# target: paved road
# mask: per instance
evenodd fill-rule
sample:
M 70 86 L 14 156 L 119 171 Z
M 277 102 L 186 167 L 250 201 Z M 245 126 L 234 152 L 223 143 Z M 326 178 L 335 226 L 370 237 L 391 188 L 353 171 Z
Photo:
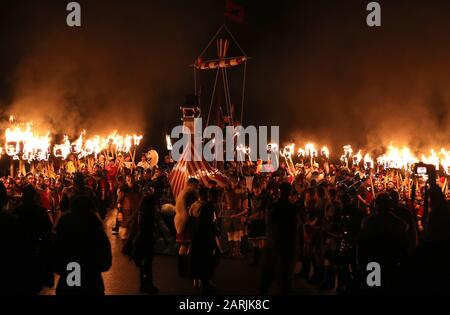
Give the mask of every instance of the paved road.
M 113 257 L 113 261 L 111 269 L 103 274 L 105 286 L 105 293 L 108 295 L 139 295 L 139 279 L 138 270 L 133 262 L 129 261 L 121 252 L 122 242 L 120 235 L 111 235 L 111 229 L 114 223 L 113 216 L 111 212 L 104 223 L 111 242 Z M 218 289 L 218 294 L 258 294 L 260 269 L 248 266 L 250 258 L 233 259 L 225 257 L 221 259 L 213 280 Z M 194 288 L 190 280 L 178 277 L 176 270 L 177 259 L 173 256 L 158 255 L 155 259 L 154 264 L 154 280 L 155 284 L 160 290 L 160 294 L 185 294 L 190 295 L 201 294 L 198 290 Z M 294 283 L 294 294 L 315 294 L 320 293 L 303 281 L 296 279 Z M 54 294 L 54 289 L 44 289 L 41 294 L 48 295 Z M 276 294 L 280 291 L 275 282 L 274 287 L 271 293 Z

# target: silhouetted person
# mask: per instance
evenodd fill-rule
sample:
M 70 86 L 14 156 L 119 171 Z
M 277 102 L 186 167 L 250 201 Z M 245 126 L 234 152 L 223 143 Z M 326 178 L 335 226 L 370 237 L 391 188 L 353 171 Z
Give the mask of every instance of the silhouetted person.
M 415 294 L 446 295 L 450 294 L 450 212 L 443 194 L 438 186 L 430 187 L 429 194 L 429 210 L 428 221 L 425 227 L 425 234 L 423 243 L 417 249 L 412 258 L 410 263 L 405 269 L 405 273 L 402 282 L 404 286 L 402 291 L 406 294 Z
M 149 194 L 144 197 L 135 216 L 132 219 L 129 237 L 123 248 L 123 254 L 129 257 L 133 260 L 139 269 L 140 273 L 140 291 L 152 294 L 158 293 L 158 289 L 154 286 L 153 277 L 153 264 L 155 240 L 156 216 L 157 201 L 155 194 Z
M 64 188 L 62 192 L 61 209 L 62 214 L 69 211 L 71 202 L 75 197 L 80 196 L 86 196 L 90 198 L 95 198 L 94 193 L 91 188 L 86 185 L 84 180 L 85 180 L 83 173 L 79 172 L 74 173 L 73 184 L 71 186 Z
M 387 193 L 381 193 L 376 197 L 375 204 L 375 213 L 363 220 L 362 226 L 358 240 L 358 260 L 361 273 L 361 277 L 360 282 L 362 290 L 368 289 L 367 292 L 374 291 L 385 293 L 393 292 L 396 278 L 400 269 L 400 264 L 407 257 L 408 249 L 407 227 L 406 223 L 395 215 L 390 208 L 392 204 L 390 197 Z M 381 287 L 374 287 L 370 290 L 366 283 L 367 270 L 366 269 L 369 262 L 375 262 L 379 264 L 381 268 L 381 279 L 382 283 Z
M 417 247 L 418 237 L 417 225 L 415 215 L 405 206 L 400 203 L 400 196 L 396 190 L 390 190 L 389 195 L 393 204 L 393 210 L 394 214 L 404 221 L 407 225 L 408 249 L 408 256 L 412 254 Z
M 342 208 L 342 212 L 339 220 L 343 233 L 341 242 L 339 247 L 338 262 L 338 285 L 337 292 L 345 292 L 351 289 L 353 274 L 357 270 L 356 257 L 356 239 L 359 234 L 362 220 L 364 219 L 364 212 L 362 211 L 353 203 L 349 194 L 347 192 L 341 196 Z
M 215 224 L 215 214 L 219 197 L 219 192 L 216 188 L 209 189 L 208 201 L 201 206 L 197 219 L 197 224 L 195 224 L 192 233 L 191 253 L 192 271 L 192 275 L 194 279 L 200 279 L 202 286 L 202 293 L 207 294 L 212 293 L 213 288 L 210 283 L 216 266 L 216 260 L 219 251 L 216 240 L 219 234 Z
M 267 294 L 275 272 L 279 272 L 281 279 L 281 294 L 290 294 L 291 290 L 294 267 L 296 259 L 297 237 L 297 228 L 298 212 L 296 207 L 289 200 L 291 187 L 287 182 L 280 185 L 280 197 L 278 201 L 273 204 L 269 211 L 268 218 L 268 235 L 267 239 L 265 260 L 264 265 L 262 279 L 261 293 Z
M 18 239 L 18 219 L 6 211 L 6 206 L 8 202 L 7 191 L 3 184 L 0 183 L 0 251 L 1 255 L 0 264 L 0 296 L 7 295 L 15 295 L 20 293 L 18 285 L 19 284 L 16 280 L 17 275 L 20 271 L 18 268 L 19 259 L 18 254 L 18 250 L 20 249 Z
M 56 228 L 55 251 L 55 272 L 60 275 L 56 290 L 56 295 L 104 295 L 104 286 L 101 273 L 107 271 L 111 267 L 112 261 L 112 256 L 110 242 L 104 230 L 103 224 L 96 212 L 95 205 L 92 199 L 86 196 L 80 196 L 74 198 L 71 203 L 71 211 L 61 216 Z M 77 280 L 72 273 L 75 270 L 68 268 L 68 264 L 72 262 L 77 263 L 80 267 L 80 286 L 69 286 L 67 279 L 70 274 L 70 280 Z
M 52 244 L 52 223 L 47 210 L 41 207 L 38 203 L 38 195 L 35 189 L 32 185 L 28 185 L 23 189 L 22 200 L 22 205 L 15 209 L 14 213 L 18 220 L 18 239 L 20 251 L 19 256 L 21 261 L 19 263 L 21 271 L 17 278 L 20 288 L 21 294 L 32 295 L 37 295 L 44 286 L 52 287 L 54 284 L 54 277 L 51 264 Z

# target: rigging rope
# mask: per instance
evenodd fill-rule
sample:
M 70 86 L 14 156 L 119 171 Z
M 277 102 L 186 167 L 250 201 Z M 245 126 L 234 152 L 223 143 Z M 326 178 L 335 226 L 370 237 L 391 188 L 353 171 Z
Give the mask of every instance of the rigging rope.
M 241 113 L 240 122 L 243 126 L 243 113 L 245 98 L 246 79 L 247 65 L 247 61 L 245 61 L 244 63 L 244 67 L 243 84 L 242 92 L 241 107 Z
M 212 95 L 210 103 L 209 112 L 208 110 L 207 125 L 206 123 L 207 127 L 209 124 L 210 116 L 213 103 L 214 99 L 215 92 L 216 90 L 217 82 L 219 74 L 219 67 L 217 70 L 214 84 L 213 89 Z

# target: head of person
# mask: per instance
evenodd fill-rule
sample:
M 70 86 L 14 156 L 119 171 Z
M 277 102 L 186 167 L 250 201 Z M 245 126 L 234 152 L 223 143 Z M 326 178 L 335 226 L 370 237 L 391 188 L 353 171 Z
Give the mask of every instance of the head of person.
M 149 193 L 145 195 L 141 202 L 140 207 L 140 212 L 144 214 L 155 214 L 157 202 L 155 197 L 154 194 L 150 193 Z
M 55 182 L 54 186 L 57 190 L 58 189 L 62 188 L 63 184 L 62 185 L 62 181 L 61 179 L 57 179 Z
M 427 224 L 426 229 L 426 238 L 431 241 L 441 240 L 445 240 L 450 241 L 450 210 L 447 202 L 444 195 L 441 190 L 438 186 L 433 186 L 429 188 L 428 196 L 429 204 L 429 215 Z
M 395 190 L 390 190 L 388 193 L 391 199 L 391 200 L 393 207 L 397 207 L 398 204 L 400 200 L 400 196 L 398 192 Z
M 35 189 L 32 185 L 28 184 L 23 188 L 22 195 L 22 203 L 25 205 L 33 205 L 36 203 L 37 199 L 37 193 Z
M 97 209 L 96 208 L 94 201 L 90 198 L 86 196 L 81 195 L 74 198 L 71 203 L 70 208 L 72 212 L 77 214 L 80 213 L 95 213 Z
M 290 195 L 289 200 L 293 203 L 297 203 L 299 200 L 299 196 L 298 192 L 294 189 L 292 189 Z
M 80 172 L 76 172 L 75 174 L 74 172 L 73 182 L 74 186 L 79 187 L 83 187 L 85 184 L 84 180 L 85 180 L 84 174 Z
M 187 182 L 187 187 L 191 189 L 196 190 L 199 188 L 199 184 L 200 184 L 199 180 L 195 178 L 189 178 Z
M 27 174 L 27 183 L 33 185 L 37 182 L 36 181 L 34 175 L 30 174 Z M 21 181 L 21 179 L 19 178 L 17 178 L 16 180 L 16 184 L 18 179 L 19 180 Z
M 148 180 L 147 181 L 152 179 L 152 173 L 150 169 L 146 169 L 144 172 L 144 180 Z
M 391 199 L 388 193 L 385 193 L 383 192 L 378 194 L 375 200 L 375 211 L 380 212 L 386 212 L 390 210 L 392 203 Z
M 36 184 L 38 186 L 42 186 L 44 181 L 44 177 L 41 175 L 39 176 L 38 176 Z
M 199 200 L 203 202 L 206 202 L 208 199 L 208 189 L 204 187 L 201 187 L 199 190 Z
M 395 189 L 395 185 L 393 181 L 389 181 L 387 185 L 387 190 L 389 191 Z
M 129 187 L 133 187 L 134 183 L 135 183 L 134 178 L 135 177 L 131 174 L 127 174 L 126 177 L 126 183 Z
M 97 174 L 103 173 L 102 172 L 102 168 L 100 164 L 96 164 L 95 167 L 95 169 L 94 169 Z
M 219 202 L 220 198 L 220 190 L 216 188 L 213 188 L 208 190 L 208 201 L 215 204 Z
M 16 177 L 14 181 L 13 179 L 14 184 L 19 187 L 21 187 L 23 183 L 23 180 L 21 178 L 17 177 L 17 179 Z M 33 176 L 33 181 L 29 182 L 28 180 L 27 183 L 34 185 L 34 178 Z
M 208 183 L 208 188 L 216 188 L 217 186 L 217 182 L 214 180 L 209 180 Z
M 290 184 L 285 182 L 280 185 L 280 199 L 281 199 L 285 200 L 289 198 L 292 188 Z

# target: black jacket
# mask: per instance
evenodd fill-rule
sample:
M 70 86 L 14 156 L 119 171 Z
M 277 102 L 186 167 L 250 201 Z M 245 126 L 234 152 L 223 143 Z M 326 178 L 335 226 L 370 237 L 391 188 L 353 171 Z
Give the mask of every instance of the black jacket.
M 56 228 L 55 251 L 55 270 L 60 276 L 57 287 L 56 294 L 86 294 L 99 295 L 104 294 L 104 286 L 101 273 L 109 270 L 112 264 L 112 259 L 111 246 L 108 238 L 105 232 L 101 221 L 97 215 L 89 210 L 84 210 L 75 213 L 71 212 L 64 214 L 60 219 Z M 71 270 L 67 271 L 67 265 L 71 262 L 75 262 L 79 264 L 81 268 L 81 287 L 68 287 L 66 280 Z

